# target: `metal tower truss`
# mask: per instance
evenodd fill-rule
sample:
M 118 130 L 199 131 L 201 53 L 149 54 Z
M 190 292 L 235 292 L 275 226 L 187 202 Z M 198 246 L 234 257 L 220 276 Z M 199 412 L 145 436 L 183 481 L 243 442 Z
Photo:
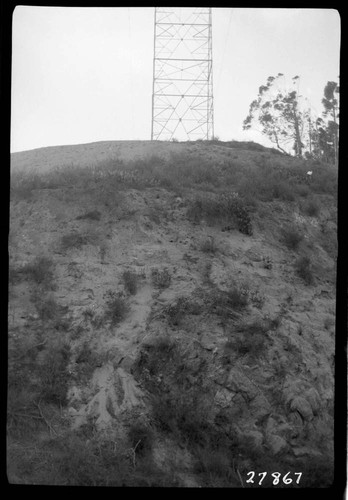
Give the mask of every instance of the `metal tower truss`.
M 183 140 L 212 139 L 214 134 L 213 127 L 213 83 L 212 60 L 212 17 L 211 8 L 186 8 L 156 7 L 155 12 L 153 80 L 152 113 L 152 121 L 151 140 L 169 140 L 174 139 Z

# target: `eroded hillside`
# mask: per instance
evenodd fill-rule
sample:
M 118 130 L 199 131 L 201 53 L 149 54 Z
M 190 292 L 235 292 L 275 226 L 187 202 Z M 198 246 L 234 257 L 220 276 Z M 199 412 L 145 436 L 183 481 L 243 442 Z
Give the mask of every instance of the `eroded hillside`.
M 88 163 L 88 146 L 70 147 L 68 157 L 56 150 L 50 160 L 47 150 L 19 153 L 13 161 L 10 215 L 8 457 L 8 478 L 12 483 L 150 486 L 200 486 L 261 487 L 257 482 L 246 483 L 249 471 L 270 473 L 261 486 L 270 486 L 274 470 L 282 474 L 279 487 L 326 486 L 332 481 L 336 230 L 336 172 L 329 166 L 295 160 L 254 144 L 224 143 L 161 144 L 101 143 Z M 293 480 L 290 485 L 281 480 L 288 471 Z M 309 184 L 306 173 L 310 167 L 314 174 Z M 303 472 L 298 484 L 294 472 Z

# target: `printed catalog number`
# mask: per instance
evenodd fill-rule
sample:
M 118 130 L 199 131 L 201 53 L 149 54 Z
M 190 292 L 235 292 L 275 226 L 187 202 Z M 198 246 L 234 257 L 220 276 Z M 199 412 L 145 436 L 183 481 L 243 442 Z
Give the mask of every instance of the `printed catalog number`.
M 272 484 L 276 486 L 282 482 L 287 485 L 293 483 L 299 484 L 303 472 L 296 472 L 292 474 L 297 477 L 294 478 L 290 477 L 291 472 L 287 472 L 282 478 L 282 474 L 279 472 L 274 472 L 269 475 L 273 478 Z M 266 472 L 262 472 L 257 474 L 253 471 L 247 472 L 247 476 L 250 476 L 246 483 L 258 483 L 260 486 L 268 473 Z

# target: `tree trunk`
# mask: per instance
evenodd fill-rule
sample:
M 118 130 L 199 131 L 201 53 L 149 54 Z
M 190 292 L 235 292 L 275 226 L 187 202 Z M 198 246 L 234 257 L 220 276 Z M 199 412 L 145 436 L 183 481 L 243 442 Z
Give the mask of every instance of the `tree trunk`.
M 274 136 L 276 145 L 278 149 L 282 152 L 287 155 L 288 154 L 279 144 L 278 137 L 276 133 L 277 132 L 274 132 Z
M 335 125 L 334 140 L 334 159 L 335 165 L 337 168 L 338 164 L 338 138 L 336 118 L 335 107 L 333 107 L 333 116 Z
M 294 102 L 293 109 L 294 126 L 295 132 L 295 143 L 297 156 L 302 157 L 302 146 L 300 130 L 299 125 L 299 120 L 296 111 L 296 105 Z

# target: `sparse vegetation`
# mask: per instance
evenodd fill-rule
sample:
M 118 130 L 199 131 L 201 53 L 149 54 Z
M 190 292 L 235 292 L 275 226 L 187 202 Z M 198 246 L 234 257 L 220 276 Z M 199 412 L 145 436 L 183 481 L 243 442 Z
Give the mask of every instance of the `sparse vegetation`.
M 187 213 L 188 218 L 194 222 L 198 223 L 205 219 L 208 224 L 220 224 L 234 227 L 242 233 L 248 235 L 252 235 L 252 230 L 251 217 L 248 209 L 243 199 L 239 197 L 237 193 L 226 193 L 217 195 L 211 194 L 194 198 L 188 208 Z
M 20 269 L 10 264 L 9 266 L 8 275 L 8 279 L 9 285 L 13 285 L 18 284 L 21 280 L 22 278 Z
M 136 273 L 129 270 L 125 270 L 122 275 L 124 286 L 126 290 L 129 294 L 134 295 L 137 293 L 137 279 L 138 277 Z
M 44 401 L 64 406 L 67 402 L 67 395 L 69 380 L 68 365 L 70 354 L 70 347 L 67 343 L 63 343 L 60 345 L 53 345 L 43 353 L 45 354 L 39 366 L 40 388 L 40 396 Z
M 151 271 L 151 277 L 153 285 L 158 288 L 163 289 L 167 288 L 170 286 L 171 282 L 171 276 L 170 272 L 167 267 L 162 269 L 154 268 Z
M 250 290 L 248 296 L 249 299 L 253 306 L 254 306 L 259 309 L 263 309 L 262 308 L 265 302 L 265 297 L 260 291 L 255 289 L 256 290 Z
M 272 269 L 273 265 L 272 260 L 269 256 L 264 256 L 262 259 L 264 269 L 270 269 L 268 270 Z
M 306 185 L 301 185 L 297 186 L 297 194 L 301 197 L 306 198 L 310 193 L 310 188 Z
M 320 208 L 316 200 L 312 199 L 307 199 L 301 206 L 301 210 L 304 214 L 313 217 L 319 216 Z
M 217 251 L 217 247 L 213 237 L 208 237 L 208 238 L 204 240 L 201 244 L 201 251 L 205 253 L 215 254 Z
M 95 369 L 99 367 L 103 364 L 105 360 L 105 356 L 101 355 L 97 352 L 96 348 L 91 347 L 90 342 L 84 341 L 79 347 L 75 360 L 75 362 L 78 367 L 77 372 L 79 379 L 83 378 L 84 380 L 88 379 L 92 376 Z
M 56 319 L 60 313 L 60 308 L 53 296 L 43 297 L 37 295 L 34 300 L 35 306 L 40 319 L 44 321 Z
M 68 274 L 73 278 L 78 280 L 82 278 L 83 273 L 81 268 L 77 262 L 69 262 L 68 267 L 67 265 Z
M 314 276 L 312 270 L 312 266 L 311 259 L 307 256 L 301 256 L 296 260 L 295 265 L 295 269 L 298 276 L 303 280 L 306 285 L 312 285 L 314 281 Z
M 124 442 L 117 442 L 117 446 L 111 440 L 94 437 L 88 440 L 75 433 L 71 432 L 61 437 L 56 437 L 32 450 L 32 453 L 16 457 L 16 466 L 17 474 L 24 477 L 33 477 L 34 484 L 47 485 L 82 486 L 137 487 L 170 487 L 179 486 L 179 482 L 169 474 L 159 469 L 154 463 L 152 459 L 139 457 L 134 463 L 132 454 Z
M 210 410 L 207 397 L 201 393 L 198 387 L 192 387 L 186 394 L 182 394 L 172 391 L 170 395 L 163 395 L 163 397 L 154 398 L 153 405 L 153 418 L 158 428 L 165 432 L 169 432 L 178 438 L 187 446 L 191 447 L 207 445 L 210 441 L 212 432 L 209 415 Z
M 214 289 L 208 299 L 210 303 L 209 309 L 211 313 L 215 314 L 221 317 L 223 321 L 227 321 L 229 319 L 233 319 L 245 310 L 248 305 L 248 290 L 244 289 L 238 285 L 234 284 L 227 290 Z
M 104 318 L 111 323 L 111 326 L 117 326 L 120 322 L 124 320 L 128 312 L 129 307 L 126 301 L 123 297 L 122 294 L 114 292 L 109 290 L 105 295 L 106 299 L 106 309 L 104 314 Z
M 145 368 L 151 377 L 159 373 L 167 361 L 171 360 L 178 359 L 178 353 L 176 343 L 168 336 L 161 336 L 149 345 L 145 345 L 142 350 L 138 359 L 137 366 L 143 377 L 144 373 Z
M 234 328 L 230 333 L 230 338 L 225 345 L 225 351 L 227 354 L 233 352 L 238 356 L 248 355 L 249 358 L 256 359 L 262 355 L 267 345 L 268 333 L 268 324 L 257 321 L 254 322 L 245 324 L 241 324 Z
M 194 470 L 197 475 L 203 479 L 205 486 L 212 487 L 219 487 L 223 486 L 230 487 L 239 487 L 240 484 L 232 465 L 230 454 L 227 448 L 225 450 L 224 448 L 217 450 L 200 447 L 196 452 L 195 457 L 196 461 L 194 466 Z
M 335 320 L 331 316 L 327 316 L 324 321 L 324 327 L 326 330 L 330 330 L 335 324 Z
M 147 456 L 151 453 L 153 445 L 154 438 L 154 434 L 151 428 L 147 425 L 145 425 L 142 421 L 133 422 L 128 431 L 128 438 L 130 442 L 132 448 L 137 457 L 143 457 Z
M 99 221 L 101 218 L 101 213 L 97 210 L 92 210 L 94 211 L 87 212 L 84 214 L 77 217 L 76 216 L 76 220 L 90 220 Z
M 40 413 L 40 406 L 47 404 L 52 404 L 57 406 L 66 404 L 69 375 L 67 370 L 70 354 L 69 344 L 63 338 L 47 335 L 44 341 L 31 338 L 10 338 L 9 347 L 9 367 L 8 374 L 9 378 L 8 411 L 11 424 L 10 435 L 24 432 L 31 427 L 30 415 L 35 415 L 45 423 L 44 419 Z M 15 416 L 22 416 L 19 420 Z
M 79 249 L 81 248 L 88 243 L 88 239 L 86 235 L 73 232 L 68 234 L 63 235 L 62 239 L 61 240 L 61 247 L 63 251 L 69 250 L 73 248 L 75 249 Z
M 176 302 L 165 307 L 164 310 L 169 322 L 173 326 L 181 326 L 183 321 L 184 317 L 189 314 L 195 315 L 200 314 L 202 310 L 202 306 L 197 302 L 193 301 L 186 297 L 179 297 Z
M 52 260 L 47 257 L 44 256 L 40 257 L 36 257 L 33 262 L 27 264 L 18 269 L 15 274 L 16 278 L 24 277 L 43 287 L 44 289 L 53 290 L 55 289 L 54 277 L 54 264 Z
M 30 301 L 34 304 L 37 314 L 38 319 L 43 322 L 49 324 L 53 328 L 58 331 L 66 331 L 70 328 L 69 318 L 66 316 L 69 310 L 68 306 L 64 306 L 58 303 L 55 298 L 53 294 L 42 294 L 42 290 L 36 288 L 32 293 L 30 297 Z
M 296 226 L 292 225 L 287 225 L 289 226 L 284 227 L 281 232 L 282 236 L 282 241 L 286 246 L 288 249 L 293 250 L 297 250 L 304 237 L 303 236 L 302 232 L 300 232 Z

